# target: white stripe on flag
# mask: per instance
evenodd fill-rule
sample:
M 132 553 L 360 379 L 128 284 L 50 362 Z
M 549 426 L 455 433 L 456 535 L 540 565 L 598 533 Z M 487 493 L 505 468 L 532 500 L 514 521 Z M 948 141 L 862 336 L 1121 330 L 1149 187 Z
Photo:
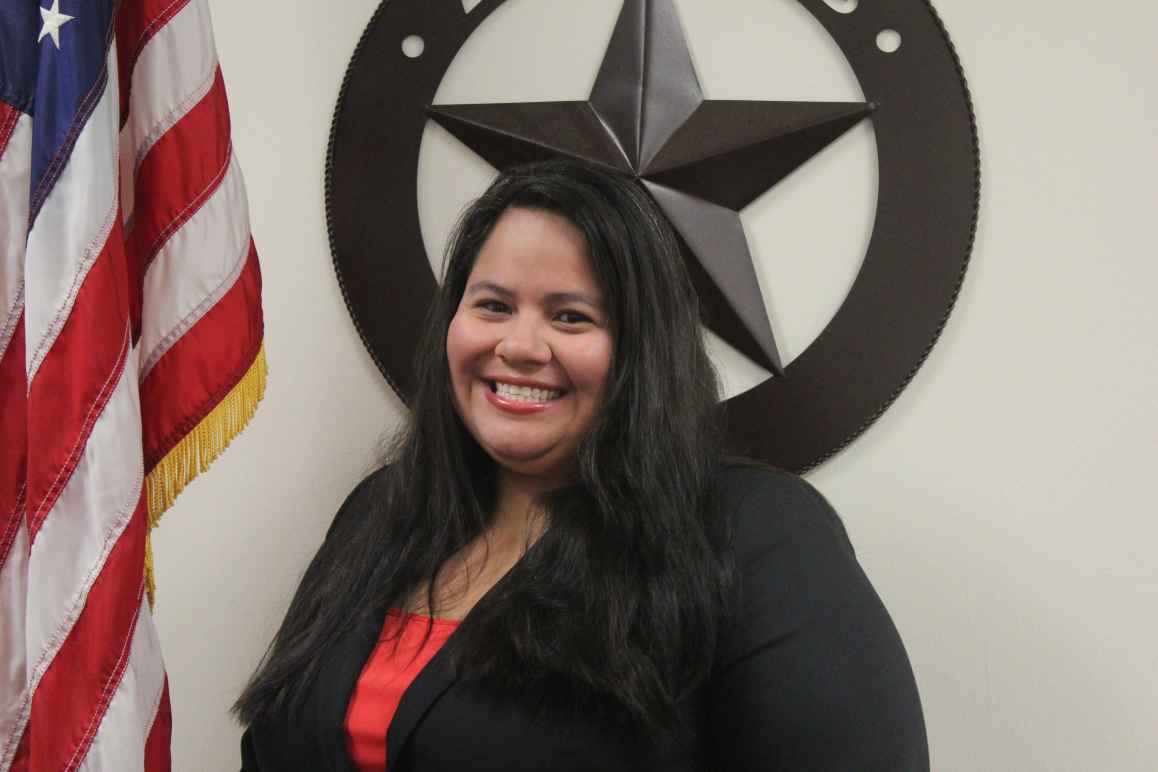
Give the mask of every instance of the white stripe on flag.
M 119 120 L 119 108 L 115 49 L 110 48 L 107 64 L 109 73 L 105 89 L 96 107 L 81 131 L 67 163 L 39 213 L 28 239 L 26 263 L 36 268 L 25 275 L 26 368 L 30 387 L 36 372 L 68 318 L 85 277 L 103 248 L 116 218 L 117 182 L 116 142 Z
M 165 676 L 163 661 L 159 642 L 146 600 L 143 597 L 132 640 L 130 657 L 120 683 L 85 759 L 76 772 L 104 772 L 111 770 L 133 772 L 144 769 L 144 748 L 160 702 Z
M 79 463 L 37 533 L 31 550 L 27 641 L 30 656 L 58 647 L 84 606 L 87 595 L 114 544 L 132 516 L 138 501 L 143 480 L 143 458 L 139 396 L 136 378 L 136 350 L 131 350 L 114 390 L 93 429 Z
M 244 266 L 249 251 L 250 231 L 244 181 L 236 158 L 231 156 L 229 167 L 220 185 L 198 211 L 169 239 L 148 268 L 144 283 L 145 302 L 140 343 L 142 381 L 163 354 L 215 304 L 233 285 Z M 164 303 L 149 303 L 148 298 L 166 298 Z
M 27 680 L 27 669 L 25 643 L 25 618 L 27 598 L 27 564 L 28 532 L 26 523 L 22 515 L 16 536 L 6 561 L 0 569 L 0 754 L 0 760 L 16 749 L 7 749 L 8 743 L 17 741 L 12 732 L 20 720 L 21 709 Z
M 4 355 L 21 313 L 24 281 L 23 277 L 27 221 L 29 210 L 29 201 L 31 137 L 31 118 L 26 114 L 20 114 L 0 158 L 0 358 Z
M 192 0 L 147 42 L 135 64 L 131 79 L 129 119 L 121 134 L 122 170 L 126 173 L 121 185 L 126 185 L 136 177 L 138 167 L 150 148 L 207 94 L 215 79 L 218 63 L 214 47 L 209 10 L 203 1 Z M 126 222 L 131 216 L 131 198 L 125 197 L 122 205 Z
M 22 732 L 31 708 L 31 696 L 83 610 L 89 592 L 121 534 L 130 521 L 140 497 L 144 476 L 138 384 L 136 378 L 136 348 L 130 350 L 114 391 L 93 428 L 80 461 L 37 534 L 29 558 L 25 647 L 31 667 L 27 687 L 20 697 L 16 733 Z M 13 748 L 0 755 L 0 769 L 5 769 Z

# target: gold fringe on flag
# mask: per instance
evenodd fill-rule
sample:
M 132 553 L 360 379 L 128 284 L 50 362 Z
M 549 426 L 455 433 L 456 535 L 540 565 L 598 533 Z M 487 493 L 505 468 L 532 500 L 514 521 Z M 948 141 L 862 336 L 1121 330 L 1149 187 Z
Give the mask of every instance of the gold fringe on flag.
M 151 609 L 155 601 L 155 584 L 151 543 L 151 531 L 187 484 L 207 469 L 249 422 L 265 392 L 268 371 L 263 343 L 250 368 L 228 394 L 184 437 L 159 461 L 146 478 L 148 505 L 149 533 L 146 537 L 145 567 L 146 589 Z

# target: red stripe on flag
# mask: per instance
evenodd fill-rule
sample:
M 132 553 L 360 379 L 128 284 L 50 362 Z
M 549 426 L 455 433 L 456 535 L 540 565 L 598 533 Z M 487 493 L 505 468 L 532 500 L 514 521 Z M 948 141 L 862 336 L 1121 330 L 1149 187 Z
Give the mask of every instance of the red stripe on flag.
M 212 87 L 204 98 L 154 144 L 140 164 L 135 182 L 133 222 L 127 237 L 126 249 L 132 286 L 140 287 L 149 264 L 166 241 L 193 215 L 218 187 L 228 170 L 231 153 L 230 123 L 223 80 L 218 67 Z M 134 292 L 131 309 L 135 341 L 139 334 L 142 296 Z
M 218 186 L 225 175 L 231 154 L 230 123 L 223 80 L 218 67 L 212 86 L 205 96 L 150 149 L 140 165 L 135 182 L 135 199 L 140 202 L 134 210 L 132 229 L 128 236 L 129 249 L 140 255 L 146 267 L 167 239 L 191 217 Z
M 190 0 L 123 0 L 116 19 L 116 33 L 118 53 L 118 68 L 121 104 L 120 109 L 121 127 L 126 121 L 129 110 L 132 72 L 144 46 L 164 25 L 187 5 Z
M 41 524 L 70 478 L 83 452 L 91 431 L 118 382 L 130 345 L 125 332 L 127 328 L 126 275 L 119 211 L 105 246 L 86 276 L 67 321 L 34 376 L 28 396 L 28 425 L 44 428 L 29 434 L 27 479 L 30 545 Z
M 16 749 L 13 762 L 10 768 L 10 772 L 29 772 L 29 742 L 30 732 L 27 726 Z
M 141 385 L 145 467 L 146 474 L 227 395 L 251 367 L 262 343 L 263 323 L 260 306 L 261 278 L 255 246 L 251 238 L 245 266 L 234 284 L 218 302 L 158 360 Z M 212 361 L 213 367 L 206 367 L 206 360 Z
M 145 748 L 144 772 L 169 772 L 171 763 L 171 711 L 168 681 L 166 676 L 156 715 L 148 736 Z
M 0 357 L 0 458 L 0 568 L 4 564 L 18 529 L 19 522 L 24 510 L 26 463 L 26 396 L 24 333 L 24 321 L 22 313 L 7 349 Z
M 144 548 L 147 525 L 147 502 L 142 494 L 127 525 L 114 546 L 88 594 L 84 608 L 36 689 L 29 722 L 29 760 L 31 770 L 75 770 L 82 762 L 121 679 L 130 654 L 131 643 L 144 592 Z
M 0 100 L 0 156 L 2 156 L 19 117 L 23 113 L 15 108 Z
M 0 350 L 0 568 L 4 565 L 19 526 L 19 521 L 24 511 L 26 463 L 26 380 L 25 375 L 24 320 L 22 312 L 7 346 Z M 18 120 L 23 113 L 0 100 L 0 158 L 4 154 Z M 0 324 L 4 324 L 10 309 L 0 306 Z M 0 255 L 0 259 L 7 260 L 10 255 Z

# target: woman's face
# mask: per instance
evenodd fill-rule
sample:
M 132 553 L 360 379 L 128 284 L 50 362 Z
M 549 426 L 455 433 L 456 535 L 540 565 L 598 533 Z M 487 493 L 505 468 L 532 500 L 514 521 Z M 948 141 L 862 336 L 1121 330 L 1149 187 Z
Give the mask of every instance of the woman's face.
M 477 256 L 446 338 L 447 357 L 457 410 L 468 430 L 491 458 L 507 471 L 562 483 L 575 477 L 577 447 L 594 424 L 613 357 L 612 335 L 601 292 L 590 267 L 584 237 L 569 221 L 558 215 L 534 209 L 511 208 L 502 214 Z

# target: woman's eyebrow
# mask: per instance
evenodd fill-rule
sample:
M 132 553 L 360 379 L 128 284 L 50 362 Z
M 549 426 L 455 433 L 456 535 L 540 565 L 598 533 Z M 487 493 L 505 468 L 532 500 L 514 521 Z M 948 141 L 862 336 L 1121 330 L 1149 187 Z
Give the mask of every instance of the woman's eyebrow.
M 466 290 L 467 295 L 477 294 L 481 292 L 490 292 L 509 299 L 513 297 L 513 293 L 500 285 L 487 281 L 483 281 L 472 284 Z
M 580 303 L 585 304 L 597 309 L 603 307 L 599 299 L 582 293 L 574 292 L 562 292 L 560 293 L 552 293 L 546 296 L 547 302 L 553 305 L 559 305 L 571 303 Z
M 571 303 L 582 303 L 598 309 L 603 308 L 599 298 L 579 292 L 559 292 L 548 294 L 545 298 L 546 302 L 555 305 Z M 465 292 L 466 295 L 472 295 L 488 291 L 505 299 L 511 299 L 514 295 L 509 289 L 490 281 L 479 281 L 469 286 Z

